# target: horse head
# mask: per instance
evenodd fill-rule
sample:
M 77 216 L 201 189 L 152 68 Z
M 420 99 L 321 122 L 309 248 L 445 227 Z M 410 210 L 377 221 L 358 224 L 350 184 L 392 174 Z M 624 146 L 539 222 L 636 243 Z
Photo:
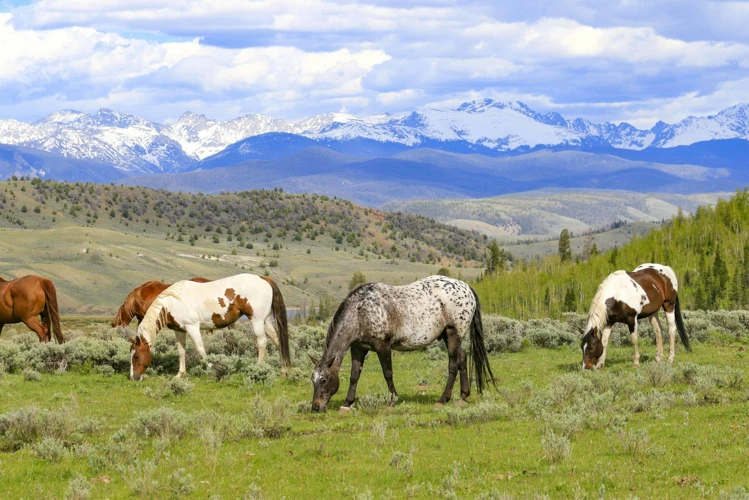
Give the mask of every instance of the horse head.
M 130 339 L 131 345 L 131 362 L 130 379 L 136 381 L 141 381 L 144 373 L 151 363 L 152 359 L 150 345 L 142 335 L 140 335 Z
M 313 399 L 311 408 L 313 412 L 325 412 L 327 404 L 332 396 L 339 390 L 339 367 L 335 365 L 335 357 L 331 357 L 329 361 L 325 361 L 325 355 L 322 360 L 318 360 L 310 356 L 315 366 L 312 376 L 312 380 L 314 388 Z
M 581 343 L 581 348 L 583 355 L 583 361 L 582 365 L 583 369 L 591 369 L 596 364 L 603 353 L 603 345 L 598 327 L 594 327 L 587 331 L 583 337 Z

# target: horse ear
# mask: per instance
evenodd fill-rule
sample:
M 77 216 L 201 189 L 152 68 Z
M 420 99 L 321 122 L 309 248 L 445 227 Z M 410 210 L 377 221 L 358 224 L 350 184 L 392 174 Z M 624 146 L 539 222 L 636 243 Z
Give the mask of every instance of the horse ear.
M 591 333 L 593 337 L 599 338 L 598 337 L 598 327 L 594 327 Z
M 137 337 L 135 338 L 130 337 L 129 340 L 132 345 L 136 345 L 136 341 Z
M 319 361 L 320 360 L 316 358 L 311 355 L 307 355 L 310 357 L 309 358 L 314 365 L 317 365 Z

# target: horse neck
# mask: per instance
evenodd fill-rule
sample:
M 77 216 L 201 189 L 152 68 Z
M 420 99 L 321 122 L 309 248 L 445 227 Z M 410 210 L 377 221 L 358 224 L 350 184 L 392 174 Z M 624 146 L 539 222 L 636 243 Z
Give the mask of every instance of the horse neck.
M 161 303 L 158 304 L 154 303 L 149 309 L 138 327 L 138 334 L 144 337 L 150 346 L 151 345 L 160 331 L 166 324 L 166 311 Z

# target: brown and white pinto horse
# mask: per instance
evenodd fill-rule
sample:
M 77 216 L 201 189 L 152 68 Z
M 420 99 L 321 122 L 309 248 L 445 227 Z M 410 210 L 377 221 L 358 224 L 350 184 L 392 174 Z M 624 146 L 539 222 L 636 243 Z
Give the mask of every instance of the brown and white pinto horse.
M 663 265 L 649 263 L 638 266 L 633 272 L 617 271 L 608 276 L 600 285 L 591 305 L 588 321 L 581 344 L 583 355 L 583 369 L 595 368 L 599 369 L 604 366 L 607 347 L 612 327 L 617 323 L 628 324 L 634 349 L 634 365 L 639 366 L 638 331 L 637 333 L 638 320 L 649 317 L 656 337 L 657 348 L 656 361 L 660 362 L 663 357 L 663 346 L 660 327 L 657 318 L 658 311 L 662 308 L 665 312 L 668 325 L 670 344 L 669 363 L 673 363 L 675 352 L 675 335 L 677 328 L 682 342 L 687 350 L 692 351 L 681 314 L 678 292 L 678 281 L 672 268 Z
M 11 281 L 6 281 L 0 277 L 0 334 L 5 324 L 23 323 L 38 335 L 40 342 L 50 342 L 52 330 L 58 343 L 64 342 L 58 309 L 56 290 L 52 282 L 44 278 L 32 275 L 28 275 Z M 37 317 L 41 315 L 41 323 Z
M 155 299 L 138 327 L 137 336 L 131 340 L 131 380 L 139 381 L 151 362 L 151 345 L 162 328 L 167 327 L 175 331 L 180 362 L 178 377 L 185 376 L 185 349 L 186 335 L 190 336 L 199 354 L 205 361 L 206 355 L 200 332 L 201 327 L 212 329 L 227 327 L 246 315 L 250 321 L 257 340 L 258 362 L 264 362 L 268 335 L 279 348 L 283 375 L 290 365 L 290 358 L 286 310 L 283 298 L 277 284 L 269 278 L 250 274 L 241 274 L 206 283 L 197 283 L 190 281 L 181 281 L 168 288 Z
M 149 281 L 136 288 L 129 294 L 120 308 L 114 320 L 111 324 L 112 327 L 127 326 L 132 321 L 133 317 L 137 318 L 138 322 L 142 322 L 143 318 L 154 299 L 165 290 L 171 286 L 171 284 L 166 284 L 159 281 Z M 198 283 L 205 283 L 211 281 L 203 278 L 196 277 L 189 280 Z

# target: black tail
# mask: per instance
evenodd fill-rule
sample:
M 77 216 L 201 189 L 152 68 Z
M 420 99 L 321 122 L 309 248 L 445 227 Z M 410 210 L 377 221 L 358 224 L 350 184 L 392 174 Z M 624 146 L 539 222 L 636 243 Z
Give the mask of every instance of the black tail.
M 675 305 L 675 319 L 677 328 L 682 342 L 687 351 L 691 352 L 692 350 L 682 317 L 679 298 L 677 293 Z
M 279 339 L 281 363 L 283 367 L 290 367 L 291 365 L 289 342 L 288 332 L 287 315 L 284 299 L 276 283 L 271 279 L 266 277 L 262 277 L 265 281 L 269 283 L 272 289 L 272 311 L 275 321 Z
M 476 303 L 476 307 L 473 316 L 470 329 L 470 359 L 469 363 L 471 376 L 475 377 L 477 390 L 481 395 L 489 380 L 496 389 L 496 382 L 490 367 L 487 353 L 484 342 L 484 337 L 479 298 L 474 290 L 472 290 Z

